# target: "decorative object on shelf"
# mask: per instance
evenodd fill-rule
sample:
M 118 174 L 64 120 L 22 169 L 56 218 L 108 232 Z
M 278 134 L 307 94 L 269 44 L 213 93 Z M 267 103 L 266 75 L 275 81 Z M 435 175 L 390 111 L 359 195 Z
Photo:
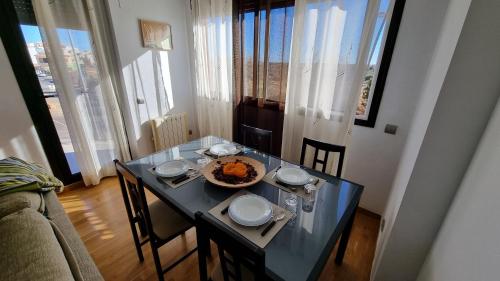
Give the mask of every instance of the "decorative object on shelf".
M 172 42 L 172 38 L 171 27 L 169 24 L 155 21 L 145 20 L 139 19 L 142 37 L 143 47 L 170 51 L 173 47 Z

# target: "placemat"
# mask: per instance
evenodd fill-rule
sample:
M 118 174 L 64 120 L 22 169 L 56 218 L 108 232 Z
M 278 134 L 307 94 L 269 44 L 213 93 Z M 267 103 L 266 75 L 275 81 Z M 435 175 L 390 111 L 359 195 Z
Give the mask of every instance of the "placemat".
M 281 213 L 281 211 L 285 212 L 285 217 L 281 220 L 276 222 L 274 226 L 263 236 L 261 234 L 262 232 L 270 222 L 266 223 L 266 224 L 259 227 L 246 227 L 233 222 L 229 216 L 228 212 L 221 214 L 221 211 L 227 207 L 236 198 L 242 195 L 249 194 L 251 193 L 245 190 L 241 190 L 236 193 L 210 210 L 209 209 L 209 213 L 222 222 L 227 225 L 250 241 L 261 248 L 264 248 L 274 237 L 286 224 L 293 216 L 291 212 L 271 202 L 273 209 L 273 214 Z
M 306 194 L 303 185 L 297 186 L 287 185 L 289 186 L 282 185 L 277 182 L 277 178 L 273 175 L 275 175 L 276 168 L 272 170 L 269 173 L 264 176 L 263 181 L 264 181 L 274 186 L 291 193 L 295 194 L 300 197 L 303 198 L 307 199 L 310 197 L 309 194 Z M 312 176 L 317 179 L 316 188 L 318 190 L 323 186 L 326 181 L 324 179 L 316 177 Z M 295 191 L 290 188 L 290 187 L 294 188 L 295 186 L 296 190 Z
M 186 175 L 190 176 L 189 177 L 189 178 L 176 184 L 175 181 L 176 180 L 182 177 L 183 177 L 183 175 L 175 177 L 169 178 L 157 176 L 157 180 L 158 179 L 169 186 L 175 189 L 201 176 L 200 167 L 196 164 L 191 161 L 184 159 L 181 160 L 185 161 L 193 170 L 188 171 Z M 155 175 L 154 168 L 155 170 L 156 166 L 149 169 L 147 170 L 149 171 Z M 157 165 L 158 166 L 162 164 Z
M 200 155 L 208 157 L 213 159 L 217 159 L 225 156 L 221 156 L 215 155 L 210 152 L 210 148 L 204 148 L 197 150 L 194 152 Z M 234 155 L 235 156 L 243 155 L 244 153 L 241 147 L 239 147 L 240 150 L 241 151 Z M 229 156 L 234 156 L 232 155 L 226 155 Z
M 204 148 L 197 150 L 194 152 L 200 155 L 209 157 L 213 159 L 217 159 L 219 157 L 216 155 L 212 155 L 214 154 L 210 153 L 209 148 Z

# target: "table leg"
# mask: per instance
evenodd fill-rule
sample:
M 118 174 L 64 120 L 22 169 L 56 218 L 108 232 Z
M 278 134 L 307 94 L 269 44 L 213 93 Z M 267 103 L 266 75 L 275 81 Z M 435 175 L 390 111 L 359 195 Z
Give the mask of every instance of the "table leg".
M 347 223 L 342 233 L 340 241 L 335 259 L 335 263 L 339 265 L 341 265 L 342 264 L 345 253 L 349 239 L 354 219 L 355 215 L 356 209 L 355 209 L 352 214 Z

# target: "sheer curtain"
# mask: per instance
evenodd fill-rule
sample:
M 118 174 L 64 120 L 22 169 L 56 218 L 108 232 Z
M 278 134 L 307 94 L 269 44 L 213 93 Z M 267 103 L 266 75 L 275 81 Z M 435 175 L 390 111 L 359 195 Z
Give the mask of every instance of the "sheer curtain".
M 200 136 L 215 135 L 232 141 L 233 111 L 232 47 L 232 0 L 193 0 L 192 4 L 195 62 L 196 98 L 196 106 Z
M 359 0 L 296 0 L 290 61 L 287 93 L 286 97 L 282 149 L 282 158 L 299 163 L 302 139 L 306 137 L 333 144 L 344 145 L 348 144 L 350 132 L 354 121 L 355 106 L 360 94 L 362 77 L 367 65 L 367 57 L 373 24 L 376 14 L 377 1 Z M 335 170 L 332 164 L 335 159 L 331 159 L 327 166 L 327 171 L 334 174 Z M 309 151 L 306 155 L 306 163 L 311 156 Z
M 102 1 L 94 0 L 33 0 L 33 6 L 42 37 L 51 72 L 57 91 L 77 160 L 85 185 L 97 185 L 101 178 L 115 174 L 113 159 L 129 160 L 130 156 L 121 113 L 119 109 L 117 93 L 120 89 L 120 84 L 118 79 L 116 58 L 109 34 L 109 24 Z

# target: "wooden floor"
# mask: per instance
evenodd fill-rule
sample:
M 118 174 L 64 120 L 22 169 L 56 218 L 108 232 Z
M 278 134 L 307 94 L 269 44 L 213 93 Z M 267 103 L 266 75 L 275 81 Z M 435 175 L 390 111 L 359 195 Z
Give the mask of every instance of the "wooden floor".
M 89 188 L 76 188 L 66 189 L 63 193 L 59 194 L 59 198 L 71 220 L 81 237 L 103 276 L 107 280 L 157 280 L 149 244 L 143 246 L 145 261 L 140 264 L 136 254 L 117 178 L 106 178 L 97 186 Z M 378 232 L 379 218 L 362 210 L 357 212 L 354 224 L 343 265 L 337 266 L 334 262 L 334 251 L 331 255 L 321 275 L 320 280 L 334 280 L 357 281 L 369 280 L 369 276 Z M 185 237 L 180 237 L 168 244 L 160 248 L 160 258 L 164 267 L 174 261 L 176 257 L 192 249 L 195 245 L 195 232 L 192 228 Z M 165 275 L 165 280 L 198 280 L 197 253 L 193 255 Z M 157 200 L 150 193 L 150 200 Z

